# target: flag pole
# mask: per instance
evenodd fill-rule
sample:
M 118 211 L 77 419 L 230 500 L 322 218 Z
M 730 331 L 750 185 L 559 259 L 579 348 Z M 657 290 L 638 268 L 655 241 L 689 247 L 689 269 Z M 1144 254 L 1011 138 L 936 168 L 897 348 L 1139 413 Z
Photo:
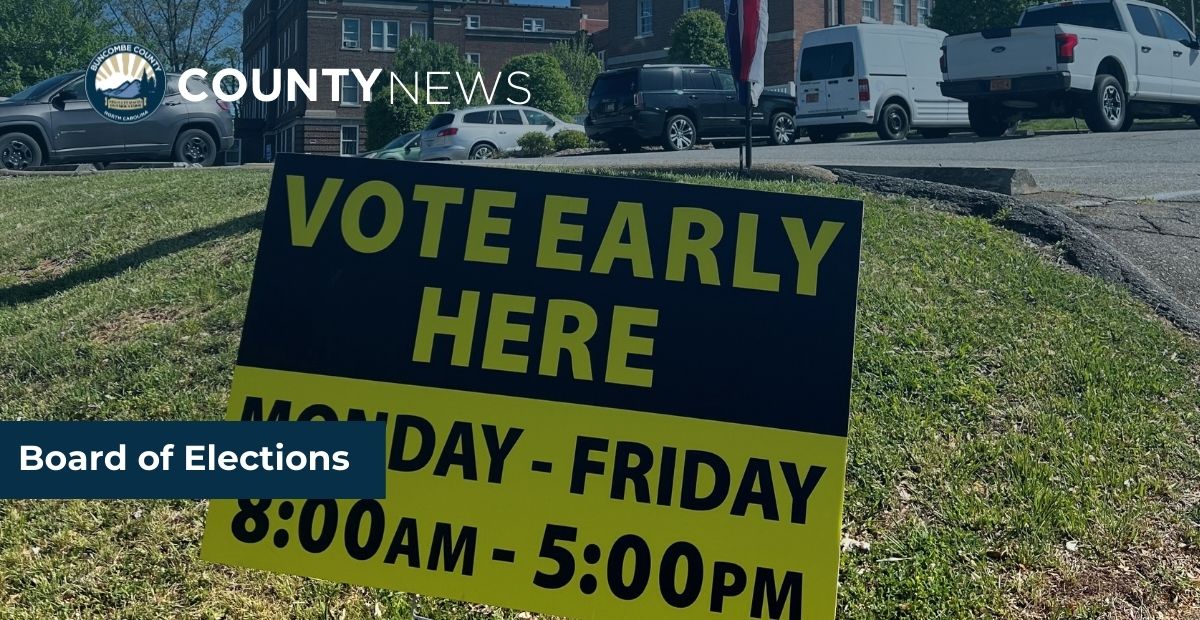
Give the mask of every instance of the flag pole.
M 752 113 L 753 105 L 751 101 L 751 97 L 747 96 L 746 99 L 745 125 L 746 129 L 745 140 L 745 150 L 746 154 L 745 161 L 745 170 L 748 172 L 752 166 Z M 744 86 L 746 89 L 747 95 L 749 95 L 750 84 L 746 82 Z

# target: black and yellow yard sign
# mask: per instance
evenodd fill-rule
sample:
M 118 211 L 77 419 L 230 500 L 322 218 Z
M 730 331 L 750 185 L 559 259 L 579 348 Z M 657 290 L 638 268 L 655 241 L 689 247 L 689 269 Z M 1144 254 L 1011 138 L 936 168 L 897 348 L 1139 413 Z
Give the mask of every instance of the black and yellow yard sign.
M 275 168 L 228 413 L 235 420 L 387 421 L 387 492 L 385 500 L 247 500 L 211 503 L 202 557 L 225 563 L 583 618 L 831 618 L 835 605 L 862 211 L 860 202 L 674 183 L 450 165 L 281 156 Z

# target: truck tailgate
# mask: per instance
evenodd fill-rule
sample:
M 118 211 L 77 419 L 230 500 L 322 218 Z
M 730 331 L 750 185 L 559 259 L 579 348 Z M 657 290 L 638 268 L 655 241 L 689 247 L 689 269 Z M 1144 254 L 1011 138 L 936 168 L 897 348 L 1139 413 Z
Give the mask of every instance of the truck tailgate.
M 1056 35 L 1059 31 L 1059 26 L 1037 26 L 1037 27 L 994 29 L 982 32 L 954 36 L 946 38 L 947 79 L 951 81 L 1040 74 L 1057 70 L 1057 58 Z

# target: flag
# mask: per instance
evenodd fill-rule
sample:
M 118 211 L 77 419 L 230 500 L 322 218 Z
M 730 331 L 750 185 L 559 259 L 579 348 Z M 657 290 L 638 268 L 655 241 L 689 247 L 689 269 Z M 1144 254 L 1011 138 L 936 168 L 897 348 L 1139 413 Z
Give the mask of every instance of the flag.
M 740 99 L 743 104 L 757 105 L 759 96 L 764 88 L 764 68 L 765 50 L 768 33 L 768 15 L 767 0 L 725 0 L 726 26 L 726 42 L 729 52 L 733 77 L 738 81 Z

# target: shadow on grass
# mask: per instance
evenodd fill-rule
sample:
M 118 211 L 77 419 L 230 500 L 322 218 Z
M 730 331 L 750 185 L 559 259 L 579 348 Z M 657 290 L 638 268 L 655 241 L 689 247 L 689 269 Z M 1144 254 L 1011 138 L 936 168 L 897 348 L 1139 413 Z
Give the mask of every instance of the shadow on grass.
M 70 271 L 57 278 L 7 287 L 0 290 L 0 307 L 9 306 L 38 301 L 80 285 L 84 285 L 117 275 L 129 269 L 138 267 L 150 261 L 202 245 L 223 238 L 235 236 L 261 228 L 264 214 L 260 211 L 245 215 L 217 224 L 172 237 L 158 240 L 136 250 L 92 266 Z

